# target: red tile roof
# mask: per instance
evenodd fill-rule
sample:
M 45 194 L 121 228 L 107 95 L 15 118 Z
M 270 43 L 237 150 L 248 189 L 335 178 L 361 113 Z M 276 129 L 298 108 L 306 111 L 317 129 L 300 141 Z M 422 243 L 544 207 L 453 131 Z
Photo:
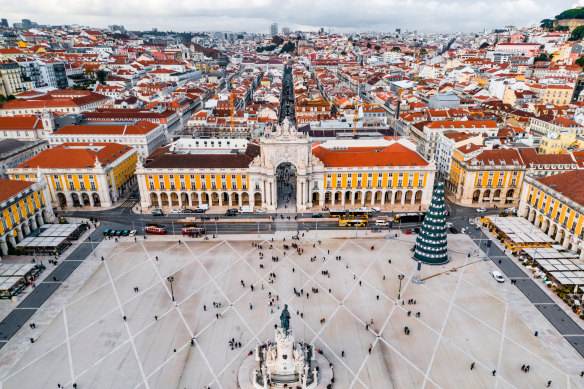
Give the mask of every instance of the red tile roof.
M 393 144 L 385 147 L 354 147 L 343 150 L 330 150 L 318 145 L 312 148 L 312 153 L 328 167 L 347 167 L 370 166 L 425 166 L 429 163 L 416 152 L 398 143 Z
M 28 188 L 34 184 L 34 182 L 22 181 L 18 180 L 0 179 L 0 202 L 7 200 L 11 197 Z
M 36 116 L 14 116 L 12 117 L 0 117 L 0 130 L 4 131 L 11 130 L 30 130 L 42 128 L 42 121 Z
M 555 191 L 560 193 L 581 205 L 584 205 L 584 170 L 574 170 L 567 172 L 540 178 L 536 180 L 548 186 Z
M 29 168 L 33 169 L 40 168 L 69 169 L 94 167 L 96 159 L 97 158 L 103 166 L 110 164 L 134 148 L 116 143 L 65 143 L 45 150 L 16 167 L 19 168 Z

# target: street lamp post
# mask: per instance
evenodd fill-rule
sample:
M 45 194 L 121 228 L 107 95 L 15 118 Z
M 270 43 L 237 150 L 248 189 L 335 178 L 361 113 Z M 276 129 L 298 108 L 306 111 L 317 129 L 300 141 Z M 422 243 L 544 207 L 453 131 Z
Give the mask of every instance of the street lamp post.
M 167 276 L 167 281 L 169 281 L 171 290 L 171 294 L 172 300 L 174 303 L 175 299 L 173 291 L 173 284 L 174 278 L 173 276 L 169 276 L 168 278 Z
M 399 283 L 398 298 L 396 299 L 400 300 L 401 296 L 401 283 L 405 276 L 403 275 L 405 274 L 400 274 L 398 275 Z

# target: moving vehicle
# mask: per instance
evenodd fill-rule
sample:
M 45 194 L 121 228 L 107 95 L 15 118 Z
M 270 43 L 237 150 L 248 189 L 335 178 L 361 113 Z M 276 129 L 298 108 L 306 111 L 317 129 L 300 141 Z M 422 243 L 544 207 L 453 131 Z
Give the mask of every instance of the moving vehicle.
M 232 209 L 228 209 L 225 214 L 225 216 L 236 216 L 238 214 L 238 210 L 234 208 Z
M 266 209 L 262 208 L 258 208 L 256 212 L 261 213 L 266 213 Z
M 254 211 L 254 207 L 250 205 L 245 205 L 247 206 L 242 206 L 239 208 L 239 212 L 242 213 L 253 213 Z
M 332 209 L 334 210 L 329 210 L 329 216 L 332 217 L 340 217 L 347 218 L 351 217 L 358 218 L 369 218 L 369 217 L 372 212 L 369 208 L 369 210 L 351 209 L 347 210 L 343 209 Z
M 163 235 L 167 233 L 166 228 L 164 225 L 156 224 L 149 224 L 145 226 L 145 231 L 146 233 L 157 234 Z
M 195 211 L 191 209 L 185 208 L 187 209 L 182 210 L 182 213 L 187 213 L 191 214 L 196 212 Z
M 189 235 L 204 234 L 205 232 L 205 230 L 203 228 L 199 227 L 195 224 L 191 224 L 193 225 L 187 225 L 182 228 L 182 235 Z
M 155 216 L 163 216 L 164 214 L 162 210 L 160 209 L 155 209 L 151 211 L 152 215 Z
M 199 213 L 203 212 L 202 213 L 206 212 L 209 208 L 209 205 L 207 204 L 201 204 L 197 206 L 196 205 L 195 212 Z
M 507 208 L 506 208 L 505 212 L 508 213 L 516 213 L 517 211 L 515 207 L 509 207 Z
M 450 228 L 449 226 L 449 231 L 453 234 L 458 234 L 459 232 L 457 228 L 453 226 L 451 226 Z
M 322 214 L 318 213 L 312 213 L 312 216 L 310 217 L 315 218 L 323 218 Z
M 400 213 L 395 215 L 394 218 L 394 222 L 398 223 L 421 222 L 423 221 L 425 217 L 425 213 L 419 212 L 413 212 L 411 213 Z
M 376 219 L 375 225 L 378 226 L 388 226 L 389 224 L 388 220 L 384 219 L 378 219 L 377 221 Z
M 366 226 L 367 224 L 367 220 L 365 219 L 356 219 L 348 218 L 350 219 L 340 218 L 338 222 L 339 227 L 349 227 L 362 226 Z
M 480 209 L 479 207 L 476 211 L 476 212 L 481 213 L 486 212 L 486 208 L 482 207 Z
M 502 283 L 506 280 L 504 279 L 503 275 L 498 271 L 496 270 L 491 273 L 493 277 L 494 277 L 497 282 Z
M 170 212 L 170 214 L 178 214 L 182 213 L 182 210 L 180 209 L 172 209 Z

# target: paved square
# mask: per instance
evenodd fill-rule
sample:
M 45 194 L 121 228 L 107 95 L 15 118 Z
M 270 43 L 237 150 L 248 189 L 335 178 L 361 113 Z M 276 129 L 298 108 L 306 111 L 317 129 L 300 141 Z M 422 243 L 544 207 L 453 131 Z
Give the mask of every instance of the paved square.
M 417 270 L 409 252 L 415 237 L 404 235 L 397 239 L 370 238 L 323 238 L 311 236 L 298 242 L 305 251 L 299 256 L 295 250 L 284 251 L 282 237 L 259 239 L 241 235 L 229 240 L 189 240 L 180 244 L 168 238 L 120 242 L 47 325 L 36 341 L 16 358 L 0 350 L 0 374 L 3 389 L 47 388 L 76 383 L 82 388 L 156 388 L 236 388 L 238 366 L 257 343 L 273 338 L 273 329 L 284 303 L 288 303 L 295 337 L 315 344 L 334 365 L 335 388 L 471 388 L 544 387 L 550 379 L 556 388 L 584 387 L 582 358 L 514 285 L 496 283 L 490 274 L 495 265 L 465 254 L 477 248 L 466 235 L 448 237 L 453 260 L 445 266 L 422 268 L 422 277 L 459 267 L 417 285 L 411 281 Z M 234 337 L 243 347 L 232 351 L 227 342 Z M 400 272 L 406 276 L 402 283 L 402 300 L 397 300 Z M 172 287 L 176 302 L 172 301 L 168 276 L 174 276 Z M 523 364 L 531 365 L 529 374 L 520 371 Z M 276 300 L 270 308 L 268 296 L 269 291 Z M 405 325 L 411 329 L 410 336 L 404 334 Z M 196 340 L 195 348 L 189 345 L 193 335 Z M 303 292 L 297 297 L 293 289 Z M 406 304 L 412 298 L 416 305 Z M 470 371 L 472 361 L 477 367 Z M 24 341 L 15 337 L 11 342 Z

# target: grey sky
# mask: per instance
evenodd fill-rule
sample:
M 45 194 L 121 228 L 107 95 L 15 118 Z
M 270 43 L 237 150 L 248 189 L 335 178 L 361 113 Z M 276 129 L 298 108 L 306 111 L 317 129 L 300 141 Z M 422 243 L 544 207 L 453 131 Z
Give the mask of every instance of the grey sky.
M 190 31 L 215 30 L 266 32 L 271 22 L 277 22 L 280 27 L 309 30 L 323 27 L 342 32 L 363 31 L 392 31 L 396 28 L 432 32 L 480 31 L 508 25 L 527 26 L 546 18 L 550 18 L 574 5 L 574 0 L 337 0 L 333 1 L 312 0 L 81 0 L 1 0 L 0 15 L 11 23 L 27 18 L 42 24 L 79 24 L 105 28 L 108 24 L 121 24 L 130 29 L 149 29 L 156 26 L 160 30 Z

